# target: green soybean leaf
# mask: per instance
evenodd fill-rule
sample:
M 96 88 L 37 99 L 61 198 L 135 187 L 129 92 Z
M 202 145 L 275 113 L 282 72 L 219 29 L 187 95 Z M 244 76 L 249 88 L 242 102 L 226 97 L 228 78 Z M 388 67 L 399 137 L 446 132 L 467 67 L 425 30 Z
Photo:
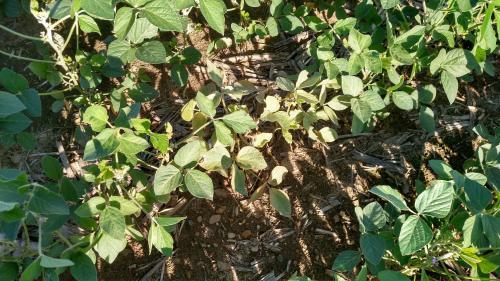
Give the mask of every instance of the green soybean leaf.
M 483 214 L 482 213 L 481 218 L 482 226 L 484 233 L 492 247 L 500 247 L 500 218 L 491 215 Z
M 174 64 L 171 69 L 171 70 L 170 74 L 177 86 L 182 87 L 186 85 L 188 81 L 189 74 L 186 68 L 183 64 Z
M 414 46 L 417 42 L 418 43 L 423 36 L 425 31 L 425 26 L 420 25 L 416 25 L 396 38 L 394 40 L 394 44 L 403 46 L 406 50 L 410 50 L 410 48 Z
M 225 24 L 225 15 L 227 8 L 223 0 L 200 0 L 199 4 L 201 12 L 204 17 L 207 21 L 210 26 L 216 31 L 224 36 Z
M 341 80 L 342 92 L 346 95 L 354 96 L 358 96 L 362 94 L 363 92 L 363 83 L 361 79 L 355 76 L 342 76 Z
M 421 193 L 417 198 L 415 202 L 415 207 L 420 215 L 424 215 L 439 218 L 443 218 L 447 216 L 451 209 L 454 197 L 454 192 L 453 185 L 446 181 L 439 181 L 431 187 Z
M 120 210 L 115 207 L 108 206 L 101 212 L 99 220 L 99 224 L 103 232 L 107 234 L 113 238 L 119 240 L 123 239 L 125 234 L 126 226 L 125 219 Z
M 350 30 L 348 38 L 348 43 L 355 53 L 361 54 L 364 50 L 368 49 L 372 42 L 371 37 L 370 35 L 366 35 L 361 33 L 357 30 L 353 28 L 353 29 Z
M 433 133 L 435 131 L 436 127 L 434 117 L 434 113 L 432 109 L 428 107 L 424 106 L 421 106 L 419 113 L 419 123 L 422 128 L 429 133 Z
M 367 261 L 373 264 L 378 264 L 382 258 L 385 253 L 386 247 L 385 240 L 377 235 L 369 233 L 363 233 L 360 239 L 360 244 L 361 250 L 363 254 Z
M 129 32 L 128 30 L 127 38 L 130 42 L 134 44 L 138 44 L 142 43 L 145 39 L 149 39 L 157 36 L 158 32 L 158 27 L 157 27 L 151 23 L 145 18 L 137 18 L 133 23 L 132 27 L 131 25 Z
M 371 202 L 363 208 L 363 216 L 361 222 L 365 228 L 369 231 L 376 231 L 383 228 L 386 224 L 387 219 L 386 218 L 385 212 L 382 207 L 378 202 Z
M 42 272 L 42 268 L 40 264 L 40 257 L 38 257 L 25 268 L 20 277 L 19 281 L 31 281 L 35 280 L 39 277 Z
M 437 218 L 443 218 L 447 216 L 450 211 L 454 196 L 454 191 L 453 186 L 451 183 L 444 181 L 439 181 L 431 187 L 427 189 L 420 194 L 415 201 L 415 207 L 420 215 L 424 215 Z
M 352 271 L 356 265 L 360 262 L 361 256 L 359 252 L 351 250 L 347 250 L 342 252 L 336 257 L 332 266 L 332 270 L 336 271 L 345 272 Z
M 213 63 L 211 61 L 207 61 L 207 71 L 210 78 L 213 81 L 218 85 L 216 86 L 222 87 L 224 78 L 224 72 L 220 69 Z
M 335 24 L 334 25 L 334 30 L 337 34 L 341 36 L 345 36 L 349 34 L 350 30 L 354 29 L 355 26 L 357 22 L 357 19 L 353 17 L 347 17 L 349 18 L 341 19 L 337 20 Z
M 242 134 L 247 132 L 251 130 L 252 129 L 256 128 L 256 124 L 252 118 L 246 111 L 242 110 L 239 110 L 232 113 L 225 115 L 222 119 L 223 122 L 228 126 L 235 132 L 239 134 Z
M 395 105 L 399 108 L 404 110 L 409 111 L 413 109 L 414 101 L 411 96 L 407 93 L 403 91 L 397 91 L 392 93 L 392 99 Z
M 30 201 L 29 200 L 28 209 L 32 212 L 45 215 L 69 215 L 69 209 L 63 197 L 56 193 L 51 191 L 46 188 L 42 186 L 37 185 Z
M 19 96 L 18 97 L 26 107 L 25 113 L 29 116 L 32 117 L 41 117 L 42 112 L 42 108 L 40 96 L 39 96 L 37 91 L 31 88 L 29 89 L 23 90 Z
M 42 255 L 40 265 L 45 268 L 56 268 L 73 266 L 74 264 L 71 260 L 65 259 L 60 259 L 51 257 L 44 255 Z
M 468 62 L 464 49 L 453 49 L 444 56 L 440 65 L 442 69 L 446 71 L 450 74 L 455 77 L 460 77 L 466 75 L 471 71 L 467 67 Z
M 269 189 L 271 205 L 283 216 L 287 217 L 291 217 L 291 203 L 289 198 L 287 194 L 283 191 L 279 189 L 273 188 Z
M 471 1 L 469 0 L 458 0 L 457 3 L 460 11 L 462 12 L 466 12 L 472 9 Z
M 282 30 L 288 32 L 292 34 L 296 34 L 302 32 L 304 28 L 303 24 L 302 23 L 299 18 L 293 15 L 287 15 L 283 17 L 280 17 L 278 20 Z
M 428 163 L 430 167 L 437 176 L 441 179 L 445 180 L 449 180 L 453 179 L 452 173 L 453 169 L 445 162 L 441 160 L 437 160 L 433 159 L 428 162 Z
M 372 193 L 386 200 L 394 206 L 400 210 L 409 210 L 409 209 L 401 194 L 396 190 L 386 185 L 377 185 L 379 186 L 375 186 L 369 191 Z
M 172 255 L 173 247 L 174 242 L 172 236 L 166 231 L 164 227 L 156 224 L 157 223 L 152 223 L 148 235 L 148 241 L 151 252 L 152 246 L 153 246 L 164 255 L 168 256 Z
M 400 3 L 400 1 L 398 0 L 381 0 L 381 2 L 380 2 L 383 9 L 390 9 L 396 6 L 396 5 Z
M 288 172 L 287 168 L 283 166 L 275 166 L 271 172 L 270 179 L 269 177 L 268 183 L 273 186 L 277 186 L 281 184 L 282 183 L 285 176 Z
M 78 18 L 78 23 L 81 30 L 86 33 L 91 33 L 95 32 L 96 33 L 101 34 L 100 29 L 98 25 L 92 17 L 85 15 L 79 15 Z
M 118 151 L 128 156 L 133 156 L 149 148 L 149 144 L 144 138 L 137 136 L 133 133 L 129 131 L 125 133 L 119 137 L 119 144 Z
M 108 116 L 106 108 L 102 106 L 98 105 L 92 105 L 86 109 L 83 115 L 83 122 L 84 122 L 90 125 L 93 131 L 97 132 L 101 132 L 106 128 L 108 120 Z
M 143 44 L 137 49 L 136 54 L 137 59 L 147 63 L 154 64 L 161 64 L 166 62 L 166 51 L 164 45 L 159 41 L 151 41 Z
M 112 0 L 81 0 L 81 8 L 84 10 L 93 17 L 105 20 L 113 20 L 114 16 L 114 9 L 113 5 Z
M 3 118 L 18 112 L 25 110 L 26 108 L 25 106 L 17 96 L 6 92 L 0 91 L 0 118 Z
M 434 100 L 436 96 L 436 89 L 433 85 L 429 84 L 422 87 L 419 87 L 417 91 L 418 96 L 418 100 L 421 104 L 422 103 L 430 105 Z
M 246 5 L 248 5 L 250 7 L 259 7 L 260 5 L 260 4 L 259 0 L 245 0 Z
M 46 176 L 56 181 L 60 180 L 63 176 L 63 169 L 61 164 L 58 159 L 55 158 L 51 156 L 45 156 L 42 158 L 41 165 L 42 163 L 42 168 Z
M 156 217 L 155 219 L 158 224 L 164 227 L 173 226 L 186 219 L 186 217 Z
M 227 170 L 231 166 L 232 162 L 231 156 L 228 150 L 224 146 L 220 145 L 216 145 L 211 149 L 204 153 L 202 160 L 200 163 L 201 167 L 208 171 L 216 171 L 225 177 L 228 177 Z
M 215 103 L 214 99 L 211 99 L 204 94 L 200 92 L 198 92 L 195 98 L 197 105 L 201 112 L 210 117 L 214 117 L 216 113 L 216 110 L 217 106 Z
M 68 0 L 60 0 L 52 2 L 46 7 L 50 9 L 48 16 L 54 19 L 60 19 L 66 16 L 70 15 L 72 6 L 72 1 Z M 6 13 L 8 14 L 9 10 L 8 7 L 9 2 L 19 4 L 15 2 L 6 1 L 7 7 L 4 7 Z M 16 8 L 20 10 L 21 6 Z
M 363 265 L 361 269 L 355 279 L 355 281 L 366 281 L 367 279 L 368 273 L 368 269 L 366 265 Z
M 71 275 L 78 281 L 97 281 L 97 271 L 95 266 L 91 259 L 85 254 L 81 252 L 76 252 L 78 253 L 71 255 L 71 259 L 74 264 L 70 269 Z
M 203 154 L 207 151 L 206 144 L 202 141 L 197 140 L 190 142 L 180 148 L 174 157 L 174 162 L 181 167 L 185 167 L 193 165 L 197 163 L 201 159 Z
M 186 172 L 185 177 L 185 183 L 186 187 L 190 193 L 194 196 L 198 198 L 202 198 L 210 200 L 213 200 L 214 188 L 213 183 L 210 177 L 206 174 L 202 172 L 197 170 L 191 169 Z
M 116 39 L 109 44 L 107 52 L 107 56 L 113 59 L 120 59 L 121 62 L 126 63 L 135 59 L 135 55 L 136 49 L 131 47 L 130 43 L 124 40 Z
M 103 197 L 97 196 L 98 197 L 93 197 L 91 198 L 86 202 L 80 205 L 74 212 L 77 215 L 84 218 L 87 217 L 92 217 L 98 215 L 104 209 L 106 205 L 106 201 Z
M 458 90 L 458 81 L 456 77 L 447 71 L 442 71 L 440 77 L 441 83 L 450 104 L 453 104 L 457 96 Z
M 233 189 L 234 190 L 243 195 L 247 197 L 248 193 L 246 189 L 246 180 L 244 172 L 238 168 L 238 167 L 234 162 L 231 168 L 231 185 Z
M 286 78 L 282 77 L 278 77 L 276 80 L 276 83 L 279 88 L 284 91 L 288 91 L 291 92 L 295 90 L 295 86 L 293 82 Z
M 115 260 L 120 252 L 124 250 L 127 244 L 127 240 L 125 238 L 124 231 L 122 234 L 123 237 L 119 239 L 114 238 L 105 232 L 103 232 L 100 238 L 94 248 L 101 258 L 105 260 L 106 262 L 111 263 Z
M 399 272 L 387 270 L 385 270 L 380 272 L 379 272 L 377 276 L 378 276 L 379 280 L 390 281 L 410 281 L 410 279 L 403 274 Z
M 237 155 L 236 160 L 238 164 L 243 170 L 247 170 L 252 169 L 250 170 L 258 171 L 267 168 L 267 164 L 261 152 L 257 149 L 251 146 L 246 146 L 241 148 Z
M 275 37 L 279 35 L 279 30 L 278 23 L 274 17 L 269 17 L 266 22 L 266 27 L 271 37 Z
M 365 123 L 370 120 L 372 113 L 370 105 L 368 102 L 360 99 L 352 99 L 351 102 L 351 108 L 354 114 L 355 115 L 364 123 Z
M 125 39 L 127 35 L 134 23 L 135 17 L 135 12 L 133 8 L 127 7 L 121 7 L 117 12 L 114 20 L 113 31 L 113 32 L 118 39 Z
M 465 203 L 467 207 L 473 214 L 477 214 L 485 209 L 493 199 L 490 190 L 483 185 L 474 180 L 472 180 L 466 176 L 464 181 Z
M 399 247 L 402 255 L 410 255 L 421 249 L 426 245 L 432 240 L 432 232 L 430 228 L 424 220 L 420 217 L 413 215 L 406 219 L 401 228 L 400 233 L 398 239 Z
M 187 19 L 179 14 L 179 9 L 175 6 L 174 1 L 154 0 L 146 4 L 141 12 L 143 16 L 147 18 L 149 22 L 156 26 L 163 31 L 172 31 L 183 32 L 187 27 Z
M 32 122 L 27 116 L 22 113 L 18 112 L 10 115 L 4 118 L 0 118 L 0 132 L 10 134 L 16 134 L 20 133 L 26 129 L 30 126 Z
M 13 209 L 20 204 L 17 203 L 15 202 L 6 202 L 0 201 L 0 212 L 9 211 Z M 1 263 L 0 266 L 1 268 Z
M 140 208 L 132 201 L 124 198 L 120 196 L 110 196 L 109 199 L 109 205 L 118 209 L 123 216 L 129 216 L 137 213 L 140 212 Z
M 202 54 L 195 48 L 191 46 L 190 46 L 182 50 L 182 59 L 183 63 L 188 64 L 195 64 L 199 62 L 202 56 Z
M 115 152 L 120 144 L 118 137 L 118 131 L 115 129 L 107 128 L 100 133 L 86 144 L 84 151 L 84 161 L 94 161 L 105 157 Z
M 231 130 L 221 121 L 214 121 L 215 133 L 216 138 L 219 142 L 225 146 L 231 146 L 235 143 L 234 142 L 233 136 Z
M 184 9 L 189 8 L 195 6 L 196 3 L 195 0 L 177 0 L 175 2 L 177 9 L 181 10 Z
M 170 164 L 166 166 L 161 166 L 156 172 L 154 179 L 154 191 L 157 196 L 169 194 L 182 184 L 182 180 L 183 178 L 181 173 L 179 169 L 174 166 Z
M 16 94 L 25 90 L 29 88 L 29 84 L 27 79 L 22 75 L 15 72 L 7 68 L 3 68 L 0 72 L 0 85 L 1 85 L 8 91 L 12 93 Z
M 17 279 L 19 270 L 17 263 L 13 262 L 0 262 L 0 272 L 2 272 L 2 278 L 4 279 L 0 279 L 0 280 L 5 281 L 14 281 Z

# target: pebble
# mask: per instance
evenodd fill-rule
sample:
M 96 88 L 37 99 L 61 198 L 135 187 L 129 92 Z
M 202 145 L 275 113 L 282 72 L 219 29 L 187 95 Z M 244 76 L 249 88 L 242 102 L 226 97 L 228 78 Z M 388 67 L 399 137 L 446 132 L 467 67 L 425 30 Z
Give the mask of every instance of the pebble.
M 258 252 L 259 248 L 258 246 L 253 246 L 252 248 L 251 246 L 251 251 L 254 252 Z
M 236 234 L 234 233 L 229 232 L 227 235 L 229 239 L 234 239 L 236 236 Z
M 216 211 L 217 214 L 222 214 L 226 211 L 226 207 L 224 206 L 217 208 Z
M 245 239 L 247 239 L 251 237 L 252 236 L 252 232 L 249 230 L 245 230 L 245 231 L 241 233 L 241 237 Z
M 220 221 L 221 219 L 221 215 L 217 214 L 216 215 L 212 215 L 209 219 L 209 224 L 214 224 Z
M 197 218 L 197 222 L 202 222 L 202 216 L 198 216 Z

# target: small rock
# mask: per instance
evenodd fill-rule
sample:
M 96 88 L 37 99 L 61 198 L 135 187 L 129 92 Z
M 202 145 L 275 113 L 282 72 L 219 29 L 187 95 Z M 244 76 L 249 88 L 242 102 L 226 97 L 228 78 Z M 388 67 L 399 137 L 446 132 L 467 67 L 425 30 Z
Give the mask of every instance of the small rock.
M 209 224 L 214 224 L 220 221 L 221 219 L 221 215 L 217 214 L 216 215 L 212 215 L 209 219 Z
M 217 208 L 216 211 L 217 214 L 222 214 L 226 211 L 226 207 L 224 206 Z
M 236 236 L 236 234 L 234 233 L 229 232 L 227 235 L 229 239 L 234 239 Z
M 197 222 L 202 222 L 202 216 L 198 216 L 197 218 Z
M 251 237 L 252 236 L 252 232 L 249 230 L 245 230 L 245 231 L 241 233 L 241 237 L 245 239 L 247 239 Z
M 254 252 L 258 252 L 259 248 L 258 246 L 253 246 L 252 248 L 251 246 L 251 251 Z

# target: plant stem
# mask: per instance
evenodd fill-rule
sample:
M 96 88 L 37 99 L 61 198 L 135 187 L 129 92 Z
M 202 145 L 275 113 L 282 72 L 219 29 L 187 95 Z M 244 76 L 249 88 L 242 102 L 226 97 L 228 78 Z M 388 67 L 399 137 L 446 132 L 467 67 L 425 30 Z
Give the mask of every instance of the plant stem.
M 39 216 L 38 221 L 38 232 L 39 230 L 38 237 L 38 242 L 37 247 L 39 256 L 43 256 L 42 245 L 42 220 Z
M 53 29 L 60 24 L 72 16 L 70 15 L 68 15 L 60 19 L 53 24 L 51 25 L 52 29 Z
M 55 90 L 50 92 L 38 93 L 39 96 L 49 96 L 51 95 L 63 93 L 71 90 L 71 88 L 67 88 L 69 89 L 57 90 Z
M 0 25 L 0 29 L 4 30 L 12 34 L 21 38 L 27 39 L 29 40 L 40 41 L 44 42 L 44 39 L 40 37 L 35 37 L 23 34 L 15 31 L 1 24 Z
M 187 136 L 182 139 L 178 142 L 172 145 L 174 147 L 172 148 L 177 148 L 178 146 L 179 145 L 187 141 L 187 140 L 195 135 L 205 128 L 209 125 L 213 123 L 215 121 L 220 119 L 221 118 L 216 118 L 212 120 L 211 120 L 208 122 L 199 127 L 199 128 Z
M 34 62 L 45 63 L 52 64 L 56 64 L 56 62 L 54 61 L 43 60 L 30 58 L 18 55 L 12 54 L 14 53 L 9 53 L 2 50 L 0 50 L 0 54 L 2 54 L 9 57 L 9 58 L 13 58 L 21 60 L 29 61 Z
M 61 52 L 63 52 L 66 48 L 69 43 L 69 41 L 70 41 L 73 34 L 73 32 L 74 32 L 78 22 L 78 18 L 76 18 L 74 24 L 72 26 L 64 44 L 61 49 Z
M 69 246 L 67 247 L 73 247 L 72 243 L 58 231 L 56 231 L 57 236 L 66 244 Z

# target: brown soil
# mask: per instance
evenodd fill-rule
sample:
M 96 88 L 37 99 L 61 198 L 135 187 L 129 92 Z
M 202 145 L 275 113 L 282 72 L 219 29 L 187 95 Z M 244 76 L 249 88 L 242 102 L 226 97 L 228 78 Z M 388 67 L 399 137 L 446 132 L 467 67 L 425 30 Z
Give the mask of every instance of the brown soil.
M 258 280 L 269 275 L 289 277 L 294 273 L 307 275 L 316 280 L 332 280 L 330 268 L 336 255 L 344 249 L 357 249 L 359 235 L 356 218 L 353 213 L 355 206 L 363 206 L 376 199 L 367 192 L 375 184 L 388 184 L 398 188 L 412 198 L 415 179 L 431 180 L 434 176 L 424 163 L 432 158 L 445 159 L 458 169 L 463 161 L 471 156 L 476 138 L 471 131 L 471 124 L 481 121 L 492 127 L 500 123 L 499 115 L 500 95 L 497 87 L 491 86 L 491 81 L 478 81 L 475 94 L 470 91 L 460 96 L 464 101 L 451 108 L 442 101 L 437 108 L 437 116 L 448 115 L 452 117 L 471 115 L 470 124 L 454 129 L 443 130 L 449 122 L 443 119 L 439 126 L 439 134 L 435 136 L 425 134 L 415 126 L 416 116 L 409 116 L 405 113 L 393 114 L 372 134 L 355 137 L 348 137 L 347 126 L 341 126 L 340 131 L 344 137 L 326 147 L 311 142 L 301 134 L 295 134 L 296 143 L 288 145 L 278 136 L 265 152 L 269 163 L 286 166 L 289 172 L 283 185 L 292 202 L 293 210 L 291 219 L 281 216 L 271 207 L 266 194 L 253 203 L 248 203 L 248 199 L 232 191 L 228 182 L 214 175 L 217 188 L 213 202 L 191 198 L 185 207 L 174 215 L 188 217 L 177 229 L 175 236 L 175 250 L 172 257 L 163 258 L 154 250 L 149 256 L 146 243 L 131 242 L 114 263 L 108 266 L 102 259 L 98 263 L 100 281 L 136 281 L 146 276 L 148 280 L 187 280 Z M 204 65 L 190 68 L 190 82 L 187 90 L 180 89 L 172 84 L 167 69 L 138 64 L 132 67 L 145 67 L 161 94 L 161 98 L 153 104 L 151 114 L 159 123 L 168 120 L 167 116 L 176 115 L 181 106 L 176 100 L 185 100 L 207 82 L 207 77 L 197 70 Z M 211 59 L 222 61 L 232 54 L 262 53 L 257 42 L 222 52 Z M 188 36 L 188 42 L 198 48 L 205 51 L 209 37 L 208 30 L 197 30 Z M 382 160 L 382 166 L 367 162 L 360 158 L 360 153 Z M 491 114 L 472 114 L 467 105 L 473 105 Z M 261 183 L 251 182 L 250 192 L 254 192 Z M 44 148 L 45 152 L 53 150 L 54 136 L 49 137 L 51 148 Z M 11 67 L 13 62 L 2 60 L 0 64 Z M 16 42 L 13 46 L 23 46 Z

